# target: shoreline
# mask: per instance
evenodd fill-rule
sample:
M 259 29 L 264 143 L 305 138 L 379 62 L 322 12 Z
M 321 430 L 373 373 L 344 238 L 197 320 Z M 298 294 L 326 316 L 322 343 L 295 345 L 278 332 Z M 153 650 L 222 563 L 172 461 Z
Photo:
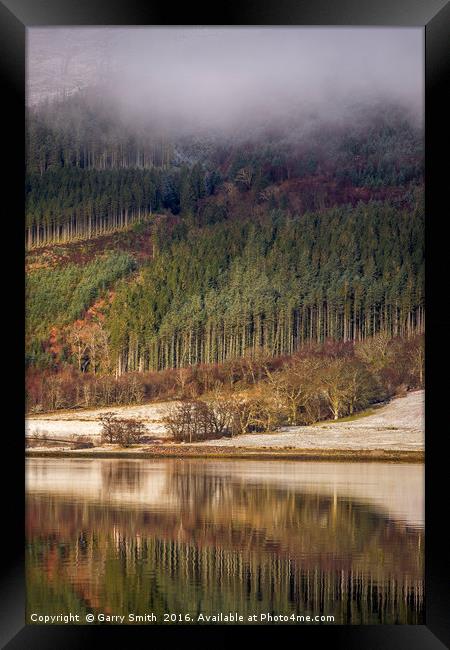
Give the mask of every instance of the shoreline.
M 25 449 L 25 457 L 54 458 L 84 458 L 155 459 L 159 458 L 192 459 L 227 459 L 268 460 L 292 460 L 337 461 L 354 462 L 363 461 L 409 463 L 423 463 L 425 459 L 425 454 L 423 450 L 350 449 L 305 449 L 257 448 L 200 446 L 157 445 L 142 449 L 112 449 L 60 450 L 54 449 L 42 450 Z
M 424 463 L 424 391 L 420 390 L 392 400 L 386 404 L 362 413 L 356 418 L 322 422 L 309 426 L 286 426 L 270 433 L 252 432 L 230 438 L 226 437 L 205 441 L 177 443 L 168 438 L 164 420 L 166 414 L 167 402 L 129 407 L 126 411 L 145 425 L 147 438 L 129 448 L 123 448 L 116 444 L 101 444 L 98 417 L 104 410 L 98 409 L 90 412 L 80 411 L 71 415 L 31 419 L 26 422 L 27 438 L 41 428 L 46 435 L 41 444 L 37 435 L 32 445 L 26 447 L 26 455 L 30 457 L 105 458 L 185 458 L 315 460 L 409 462 Z M 84 439 L 94 444 L 84 448 L 75 446 Z

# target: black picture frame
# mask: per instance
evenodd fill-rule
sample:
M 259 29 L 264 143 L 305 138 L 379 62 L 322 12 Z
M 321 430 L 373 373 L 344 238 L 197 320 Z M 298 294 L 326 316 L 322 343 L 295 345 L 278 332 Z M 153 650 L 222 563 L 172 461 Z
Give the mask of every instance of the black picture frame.
M 182 647 L 195 635 L 202 635 L 202 643 L 229 646 L 238 636 L 255 642 L 259 635 L 289 636 L 299 645 L 321 642 L 348 648 L 407 649 L 443 648 L 450 643 L 448 583 L 443 570 L 447 563 L 447 541 L 441 521 L 445 508 L 447 459 L 444 446 L 447 433 L 438 415 L 446 401 L 447 386 L 440 378 L 449 361 L 445 345 L 450 319 L 442 310 L 442 297 L 446 295 L 448 244 L 443 235 L 445 176 L 448 166 L 445 162 L 448 103 L 446 94 L 450 60 L 448 51 L 450 6 L 446 0 L 269 0 L 239 2 L 233 0 L 216 7 L 201 8 L 190 3 L 176 9 L 168 3 L 113 0 L 1 0 L 0 5 L 0 59 L 2 86 L 3 132 L 11 141 L 2 156 L 3 205 L 8 249 L 14 252 L 5 270 L 4 314 L 8 313 L 8 329 L 3 348 L 12 357 L 6 360 L 8 370 L 18 366 L 17 359 L 23 349 L 23 256 L 22 218 L 24 203 L 25 29 L 32 26 L 116 25 L 296 25 L 425 27 L 426 113 L 426 239 L 427 261 L 426 285 L 427 297 L 426 371 L 427 383 L 426 418 L 426 587 L 425 626 L 370 626 L 232 627 L 221 626 L 156 628 L 152 627 L 25 626 L 24 537 L 24 516 L 23 375 L 20 369 L 6 394 L 12 421 L 3 431 L 8 440 L 4 465 L 12 469 L 4 495 L 4 518 L 8 525 L 8 548 L 3 556 L 0 625 L 2 647 L 12 649 L 69 648 L 88 647 L 96 643 L 106 643 L 109 636 L 126 648 L 138 642 L 162 643 Z M 14 407 L 8 402 L 15 395 Z

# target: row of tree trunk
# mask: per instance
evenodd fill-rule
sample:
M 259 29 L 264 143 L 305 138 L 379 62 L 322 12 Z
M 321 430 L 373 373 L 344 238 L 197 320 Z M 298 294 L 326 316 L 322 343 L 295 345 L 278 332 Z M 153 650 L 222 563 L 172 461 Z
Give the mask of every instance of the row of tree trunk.
M 126 229 L 131 225 L 142 221 L 149 216 L 149 212 L 138 209 L 126 209 L 112 212 L 107 216 L 97 216 L 91 213 L 82 218 L 74 215 L 63 223 L 34 223 L 27 227 L 25 233 L 25 248 L 28 250 L 39 247 L 52 244 L 65 243 L 82 239 L 88 239 L 103 234 L 107 234 Z
M 319 306 L 306 307 L 281 314 L 275 314 L 269 319 L 260 317 L 252 318 L 240 326 L 229 326 L 225 323 L 209 323 L 196 329 L 187 327 L 183 332 L 176 331 L 169 337 L 153 337 L 151 341 L 139 340 L 137 336 L 129 335 L 125 344 L 115 351 L 116 377 L 126 372 L 161 370 L 199 364 L 223 363 L 248 354 L 255 355 L 262 350 L 272 356 L 291 355 L 304 345 L 310 343 L 320 343 L 329 338 L 346 341 L 362 341 L 380 332 L 392 337 L 399 336 L 409 338 L 425 331 L 425 314 L 423 306 L 407 310 L 398 304 L 377 306 L 365 311 L 348 309 L 331 309 L 324 303 Z
M 127 149 L 122 147 L 112 148 L 106 148 L 100 147 L 91 149 L 81 146 L 64 147 L 58 148 L 57 145 L 50 149 L 31 140 L 29 147 L 29 155 L 28 166 L 29 170 L 39 172 L 42 176 L 49 168 L 68 167 L 76 167 L 88 170 L 101 170 L 138 168 L 143 169 L 160 168 L 165 169 L 169 167 L 173 158 L 173 146 L 168 143 L 162 143 L 147 147 L 144 151 L 135 148 Z

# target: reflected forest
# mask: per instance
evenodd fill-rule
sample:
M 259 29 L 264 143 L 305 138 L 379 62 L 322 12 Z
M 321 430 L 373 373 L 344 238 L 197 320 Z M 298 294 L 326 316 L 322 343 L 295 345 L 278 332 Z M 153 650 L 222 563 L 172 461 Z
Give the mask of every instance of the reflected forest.
M 280 485 L 262 477 L 248 481 L 229 472 L 225 461 L 209 470 L 203 461 L 152 461 L 163 465 L 164 484 L 156 502 L 146 505 L 145 486 L 149 479 L 145 461 L 100 461 L 99 485 L 81 498 L 55 492 L 47 496 L 33 489 L 27 498 L 27 564 L 28 610 L 44 609 L 48 613 L 105 611 L 116 614 L 180 612 L 196 613 L 238 612 L 245 615 L 260 612 L 335 615 L 335 623 L 348 624 L 402 623 L 419 624 L 423 622 L 423 528 L 411 522 L 393 519 L 377 507 L 371 507 L 362 500 Z M 39 486 L 39 470 L 33 470 L 32 486 Z M 98 501 L 99 488 L 102 494 L 113 494 L 110 501 Z M 277 475 L 281 468 L 268 469 Z M 66 485 L 70 487 L 70 466 Z M 343 470 L 351 473 L 351 465 Z

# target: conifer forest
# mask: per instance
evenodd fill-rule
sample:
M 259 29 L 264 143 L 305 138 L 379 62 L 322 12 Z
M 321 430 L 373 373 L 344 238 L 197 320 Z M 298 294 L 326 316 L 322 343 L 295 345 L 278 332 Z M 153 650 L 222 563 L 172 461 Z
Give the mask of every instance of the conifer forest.
M 46 380 L 71 376 L 80 382 L 107 377 L 114 379 L 183 369 L 220 368 L 239 359 L 287 359 L 313 346 L 347 344 L 355 346 L 380 335 L 392 340 L 413 341 L 425 331 L 424 262 L 423 131 L 420 121 L 398 101 L 363 101 L 347 104 L 338 116 L 298 110 L 279 117 L 242 121 L 229 130 L 223 127 L 162 126 L 150 110 L 139 113 L 139 119 L 125 119 L 123 106 L 110 100 L 102 86 L 92 84 L 28 105 L 25 237 L 26 259 L 26 355 L 28 392 L 33 405 Z

